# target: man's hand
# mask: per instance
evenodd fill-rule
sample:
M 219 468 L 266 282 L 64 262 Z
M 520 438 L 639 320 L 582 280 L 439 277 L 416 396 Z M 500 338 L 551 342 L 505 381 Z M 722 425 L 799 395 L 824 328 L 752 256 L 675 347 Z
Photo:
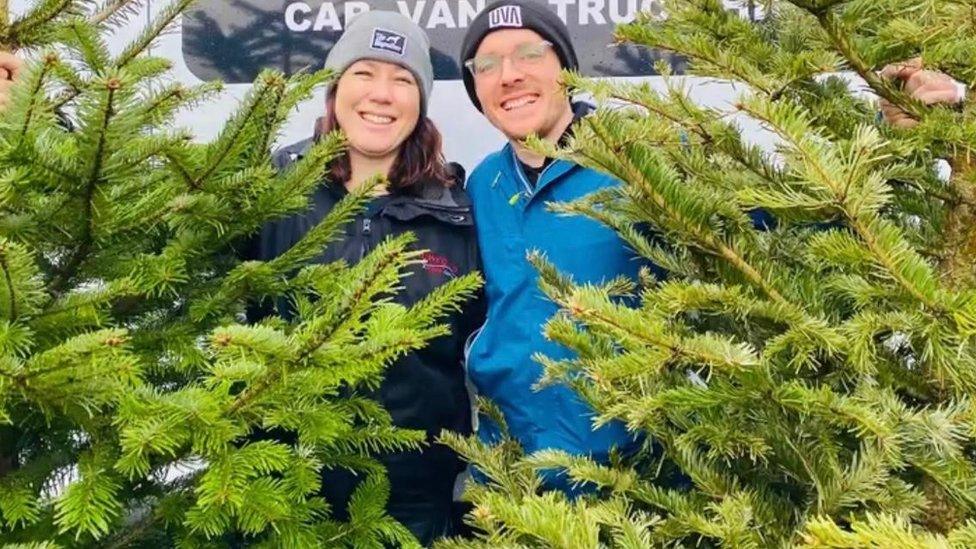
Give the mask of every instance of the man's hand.
M 881 76 L 888 79 L 899 80 L 903 83 L 903 89 L 906 93 L 925 104 L 929 105 L 939 103 L 955 103 L 962 100 L 959 84 L 946 74 L 936 71 L 923 69 L 921 59 L 915 58 L 904 62 L 887 65 L 881 72 Z M 903 110 L 882 98 L 880 102 L 881 111 L 886 121 L 893 126 L 903 128 L 909 128 L 917 125 L 918 121 Z
M 10 91 L 15 82 L 20 78 L 23 67 L 23 61 L 15 54 L 4 51 L 0 51 L 0 109 L 6 108 L 10 100 Z

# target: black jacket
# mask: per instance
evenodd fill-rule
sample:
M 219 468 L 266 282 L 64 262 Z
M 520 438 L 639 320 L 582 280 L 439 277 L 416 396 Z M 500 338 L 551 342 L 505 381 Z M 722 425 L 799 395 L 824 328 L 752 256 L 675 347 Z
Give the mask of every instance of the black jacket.
M 417 239 L 413 249 L 426 250 L 423 263 L 414 267 L 401 282 L 403 288 L 395 297 L 396 302 L 409 306 L 426 296 L 431 290 L 450 279 L 481 268 L 470 202 L 463 188 L 463 170 L 460 175 L 458 184 L 449 189 L 437 183 L 425 184 L 412 191 L 398 191 L 372 201 L 367 210 L 346 227 L 345 236 L 331 243 L 315 261 L 327 263 L 342 259 L 353 265 L 381 242 L 391 236 L 412 232 Z M 471 433 L 471 407 L 465 384 L 463 354 L 466 337 L 482 324 L 485 312 L 483 298 L 464 304 L 460 313 L 453 313 L 446 321 L 451 325 L 451 334 L 432 341 L 423 349 L 408 354 L 391 365 L 375 397 L 383 404 L 397 426 L 427 431 L 430 441 L 445 428 L 465 435 Z M 414 508 L 430 505 L 433 514 L 449 513 L 455 476 L 464 468 L 461 460 L 445 446 L 432 444 L 422 451 L 378 456 L 387 468 L 391 483 L 390 511 L 424 541 L 426 526 L 412 527 L 397 509 L 405 505 Z M 302 213 L 268 223 L 252 241 L 245 254 L 249 259 L 268 260 L 282 254 L 325 217 L 346 193 L 344 186 L 323 182 L 312 195 L 310 208 Z M 357 482 L 356 477 L 335 471 L 327 472 L 323 484 L 327 497 L 341 519 L 346 500 Z M 281 149 L 275 156 L 276 167 L 282 169 L 299 159 L 314 141 L 309 139 Z M 250 312 L 251 318 L 274 313 L 290 317 L 286 299 L 273 304 L 267 303 Z M 420 515 L 428 512 L 418 508 Z

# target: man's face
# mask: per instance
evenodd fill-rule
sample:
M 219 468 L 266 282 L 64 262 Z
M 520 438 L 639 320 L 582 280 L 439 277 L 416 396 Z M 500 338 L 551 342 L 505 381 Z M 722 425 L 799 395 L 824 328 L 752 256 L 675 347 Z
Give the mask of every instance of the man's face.
M 491 123 L 510 139 L 521 140 L 533 134 L 544 138 L 557 139 L 564 129 L 565 121 L 572 120 L 571 108 L 560 81 L 560 62 L 552 46 L 534 31 L 526 29 L 505 29 L 489 33 L 479 45 L 473 61 L 475 90 L 485 115 Z

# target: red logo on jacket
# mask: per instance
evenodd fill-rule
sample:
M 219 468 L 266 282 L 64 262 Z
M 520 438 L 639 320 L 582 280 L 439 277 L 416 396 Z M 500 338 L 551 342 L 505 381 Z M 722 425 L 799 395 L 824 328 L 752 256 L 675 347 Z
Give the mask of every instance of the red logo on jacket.
M 427 250 L 421 257 L 423 269 L 432 274 L 438 274 L 453 278 L 458 276 L 459 272 L 459 268 L 446 257 Z

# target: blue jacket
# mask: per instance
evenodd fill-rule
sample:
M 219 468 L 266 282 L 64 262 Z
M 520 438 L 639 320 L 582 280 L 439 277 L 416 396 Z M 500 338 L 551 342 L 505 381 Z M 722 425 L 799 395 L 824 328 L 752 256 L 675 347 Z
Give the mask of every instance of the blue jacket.
M 512 435 L 519 440 L 527 453 L 550 448 L 604 460 L 612 447 L 622 448 L 635 442 L 621 423 L 613 423 L 593 432 L 593 411 L 569 387 L 557 386 L 538 391 L 532 390 L 542 373 L 542 367 L 530 357 L 537 352 L 556 359 L 573 356 L 567 348 L 543 338 L 542 327 L 558 309 L 538 288 L 538 273 L 525 257 L 528 252 L 539 249 L 562 272 L 571 275 L 576 283 L 601 282 L 623 274 L 635 278 L 641 263 L 615 232 L 584 216 L 560 216 L 547 210 L 547 203 L 571 201 L 620 182 L 608 176 L 566 161 L 556 160 L 541 173 L 534 189 L 527 181 L 510 144 L 485 158 L 472 173 L 466 185 L 473 205 L 486 282 L 488 309 L 486 324 L 469 342 L 466 354 L 469 377 L 479 392 L 501 408 Z M 497 428 L 482 421 L 478 431 L 481 439 L 491 441 L 497 436 Z

